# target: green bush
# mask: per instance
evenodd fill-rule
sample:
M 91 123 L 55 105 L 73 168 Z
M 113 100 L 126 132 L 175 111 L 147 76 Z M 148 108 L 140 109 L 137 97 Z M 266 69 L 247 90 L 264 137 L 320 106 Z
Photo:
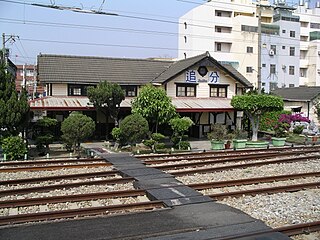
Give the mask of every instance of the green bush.
M 113 137 L 113 138 L 116 142 L 120 142 L 121 136 L 121 129 L 116 127 L 114 128 L 113 128 L 111 133 Z
M 141 142 L 147 135 L 149 131 L 149 126 L 147 121 L 145 118 L 138 114 L 132 114 L 122 119 L 124 120 L 120 123 L 121 137 L 123 139 L 124 143 L 134 143 Z
M 304 126 L 300 125 L 301 126 L 297 126 L 293 129 L 293 133 L 297 134 L 301 134 L 303 132 Z
M 180 144 L 180 150 L 188 150 L 189 148 L 190 147 L 191 147 L 190 143 L 187 141 L 181 141 Z
M 9 136 L 11 137 L 4 138 L 2 141 L 2 145 L 3 153 L 7 155 L 7 159 L 10 160 L 16 160 L 23 159 L 25 153 L 26 154 L 27 153 L 27 149 L 25 144 L 22 138 L 18 136 Z

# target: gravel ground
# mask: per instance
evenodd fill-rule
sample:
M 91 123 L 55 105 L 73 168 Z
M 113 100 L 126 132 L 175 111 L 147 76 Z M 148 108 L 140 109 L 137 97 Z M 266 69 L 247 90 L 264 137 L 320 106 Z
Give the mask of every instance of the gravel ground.
M 10 208 L 6 208 L 0 209 L 0 214 L 1 216 L 5 216 L 21 214 L 35 213 L 53 211 L 60 211 L 72 209 L 77 209 L 94 207 L 109 206 L 121 204 L 125 204 L 136 203 L 149 200 L 146 197 L 142 196 L 139 197 L 131 197 L 111 199 L 100 199 L 92 201 L 69 202 L 61 203 L 50 204 L 30 206 L 24 207 Z
M 225 171 L 210 173 L 205 173 L 189 175 L 176 177 L 177 179 L 185 184 L 200 183 L 220 181 L 239 179 L 259 177 L 263 177 L 275 175 L 280 175 L 302 173 L 313 172 L 320 171 L 320 159 L 316 160 L 311 160 L 302 162 L 286 163 L 267 165 L 260 166 L 256 167 L 250 167 L 241 169 L 237 169 Z
M 6 196 L 0 197 L 0 201 L 12 200 L 30 198 L 39 198 L 55 196 L 82 194 L 101 192 L 121 191 L 122 190 L 133 190 L 134 188 L 132 183 L 126 183 L 126 184 L 104 185 L 100 185 L 82 186 L 73 188 L 63 189 L 58 189 L 46 192 L 37 192 L 25 194 L 13 195 Z
M 298 224 L 320 220 L 320 189 L 311 189 L 292 193 L 280 193 L 268 195 L 244 196 L 237 198 L 230 197 L 218 202 L 220 202 L 241 210 L 245 212 L 253 217 L 261 220 L 271 227 L 278 227 L 286 225 Z
M 0 177 L 1 181 L 3 181 L 15 179 L 22 179 L 37 178 L 42 177 L 57 176 L 73 174 L 90 173 L 109 171 L 113 170 L 113 167 L 109 166 L 105 167 L 96 167 L 92 168 L 90 167 L 76 168 L 78 169 L 68 168 L 49 171 L 29 171 L 9 172 L 2 172 L 0 173 Z
M 229 192 L 254 189 L 260 188 L 264 188 L 282 186 L 292 185 L 299 184 L 315 182 L 319 182 L 320 181 L 320 177 L 308 177 L 306 178 L 293 179 L 289 180 L 279 181 L 267 183 L 252 184 L 246 185 L 228 187 L 214 188 L 207 189 L 200 191 L 202 194 L 207 195 L 224 192 Z
M 1 185 L 0 187 L 0 191 L 10 190 L 15 189 L 29 188 L 34 187 L 40 187 L 45 186 L 58 185 L 74 183 L 81 182 L 87 182 L 104 180 L 115 179 L 121 179 L 121 177 L 120 175 L 116 175 L 114 176 L 97 177 L 89 178 L 69 179 L 54 181 L 44 181 L 37 183 L 26 184 L 10 185 Z

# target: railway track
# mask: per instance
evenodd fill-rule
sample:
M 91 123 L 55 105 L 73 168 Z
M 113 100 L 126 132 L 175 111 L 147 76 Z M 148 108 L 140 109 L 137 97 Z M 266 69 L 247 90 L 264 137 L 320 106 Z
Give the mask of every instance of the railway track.
M 0 196 L 2 200 L 0 202 L 0 225 L 59 219 L 70 218 L 76 218 L 80 216 L 88 216 L 101 215 L 105 214 L 137 211 L 163 208 L 164 204 L 160 201 L 149 201 L 144 190 L 138 190 L 133 188 L 133 177 L 121 177 L 119 172 L 115 170 L 101 171 L 104 169 L 110 169 L 111 164 L 102 159 L 67 159 L 49 160 L 1 163 L 0 174 L 13 174 L 14 179 L 9 179 L 0 181 L 0 187 L 5 190 L 0 191 Z M 35 172 L 42 177 L 28 178 L 19 178 L 19 176 L 25 176 L 25 172 L 28 173 Z M 50 175 L 57 172 L 61 169 L 69 169 L 72 173 L 64 175 Z M 76 173 L 80 168 L 87 169 L 94 169 L 87 173 Z M 95 173 L 95 168 L 101 170 Z
M 253 154 L 258 153 L 275 153 L 292 152 L 296 151 L 297 152 L 301 152 L 311 150 L 316 150 L 316 149 L 320 150 L 320 146 L 314 146 L 292 147 L 280 147 L 264 149 L 250 149 L 232 150 L 212 151 L 190 152 L 171 154 L 158 154 L 140 155 L 136 155 L 135 157 L 141 160 L 146 162 L 151 161 L 162 160 L 166 161 L 167 160 L 172 159 L 171 161 L 182 159 L 189 159 L 208 156 L 208 157 L 223 156 L 231 156 L 232 154 L 236 156 L 243 155 Z
M 4 216 L 0 217 L 0 225 L 4 225 L 21 223 L 32 222 L 45 221 L 49 220 L 62 219 L 80 217 L 102 215 L 110 213 L 125 211 L 151 210 L 163 207 L 163 203 L 160 201 L 152 201 L 148 202 L 143 202 L 128 204 L 122 204 L 109 206 L 95 207 L 86 208 L 80 209 L 75 209 L 59 211 L 55 211 L 36 213 L 25 214 L 21 214 L 9 216 Z
M 226 237 L 220 239 L 223 240 L 227 240 L 245 238 L 251 238 L 255 237 L 259 238 L 261 235 L 274 232 L 280 232 L 290 237 L 295 235 L 304 234 L 308 234 L 313 232 L 320 231 L 320 221 L 315 221 L 313 222 L 305 223 L 301 224 L 297 224 L 276 228 L 274 228 L 270 230 L 258 231 L 247 234 L 241 234 L 233 235 Z
M 220 171 L 230 170 L 238 168 L 243 168 L 259 166 L 264 165 L 278 164 L 283 163 L 298 162 L 310 160 L 316 160 L 320 158 L 319 154 L 314 156 L 307 156 L 288 158 L 274 160 L 264 161 L 251 162 L 247 163 L 232 165 L 213 167 L 198 168 L 198 169 L 194 168 L 185 170 L 177 171 L 167 171 L 171 174 L 175 176 L 180 176 L 193 174 L 198 173 L 209 173 L 213 172 Z M 166 170 L 174 170 L 176 167 L 175 165 L 169 165 L 171 166 L 166 166 Z M 196 166 L 198 164 L 192 164 L 192 166 Z M 200 164 L 203 165 L 203 164 L 201 162 Z M 209 164 L 204 164 L 204 165 L 208 165 Z M 177 167 L 180 167 L 179 164 Z

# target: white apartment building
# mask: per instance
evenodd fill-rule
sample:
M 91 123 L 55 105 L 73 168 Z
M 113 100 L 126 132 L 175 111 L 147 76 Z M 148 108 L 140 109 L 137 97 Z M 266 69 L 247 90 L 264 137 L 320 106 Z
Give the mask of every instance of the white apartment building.
M 320 36 L 320 3 L 317 8 L 311 9 L 302 0 L 296 8 L 287 6 L 284 0 L 279 0 L 272 5 L 267 1 L 254 2 L 250 0 L 214 0 L 198 6 L 193 9 L 180 18 L 179 33 L 179 58 L 187 58 L 198 54 L 204 51 L 209 51 L 214 58 L 223 63 L 230 63 L 256 87 L 258 87 L 259 57 L 258 53 L 260 49 L 262 88 L 267 92 L 276 88 L 289 87 L 298 87 L 299 85 L 320 86 L 320 54 L 319 50 Z M 261 41 L 259 45 L 259 21 L 261 25 Z

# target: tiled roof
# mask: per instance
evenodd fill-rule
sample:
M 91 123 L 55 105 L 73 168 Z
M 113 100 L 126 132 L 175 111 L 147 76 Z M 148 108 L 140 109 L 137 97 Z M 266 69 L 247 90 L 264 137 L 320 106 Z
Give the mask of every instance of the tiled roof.
M 235 69 L 231 65 L 221 64 L 213 58 L 206 51 L 206 53 L 193 57 L 177 61 L 142 59 L 116 58 L 91 57 L 79 56 L 51 55 L 44 55 L 42 54 L 38 56 L 38 74 L 39 80 L 43 83 L 89 83 L 96 84 L 102 81 L 107 81 L 114 82 L 125 85 L 126 84 L 143 85 L 150 82 L 163 83 L 173 78 L 187 69 L 202 61 L 206 61 L 220 68 L 228 74 L 247 87 L 252 87 L 251 83 Z
M 147 59 L 112 58 L 78 56 L 52 55 L 44 55 L 42 54 L 38 56 L 38 66 L 39 80 L 43 83 L 57 83 L 61 82 L 76 83 L 91 83 L 96 84 L 102 81 L 116 82 L 120 84 L 145 84 L 150 82 L 157 76 L 168 68 L 172 63 L 172 61 L 163 61 Z
M 285 100 L 300 101 L 308 101 L 312 100 L 317 97 L 320 93 L 320 87 L 312 87 L 300 86 L 302 87 L 286 88 L 280 88 L 273 91 L 271 92 L 274 94 L 280 96 Z
M 89 99 L 86 97 L 81 97 L 53 96 L 48 97 L 40 98 L 29 101 L 30 108 L 33 110 L 94 110 L 93 105 L 89 103 Z M 185 112 L 195 112 L 202 111 L 200 112 L 217 111 L 223 111 L 234 110 L 230 104 L 231 99 L 219 98 L 172 98 L 172 103 L 176 108 L 178 112 L 183 110 Z M 121 108 L 131 108 L 131 102 L 133 98 L 127 98 L 121 102 Z
M 245 86 L 248 87 L 253 87 L 253 85 L 242 75 L 238 72 L 235 68 L 228 64 L 221 64 L 213 58 L 210 56 L 209 52 L 206 52 L 206 53 L 193 57 L 185 59 L 175 62 L 165 71 L 157 77 L 156 78 L 153 82 L 162 83 L 163 83 L 173 78 L 184 71 L 202 61 L 208 60 L 211 64 L 213 64 L 224 71 L 225 72 L 230 75 Z

